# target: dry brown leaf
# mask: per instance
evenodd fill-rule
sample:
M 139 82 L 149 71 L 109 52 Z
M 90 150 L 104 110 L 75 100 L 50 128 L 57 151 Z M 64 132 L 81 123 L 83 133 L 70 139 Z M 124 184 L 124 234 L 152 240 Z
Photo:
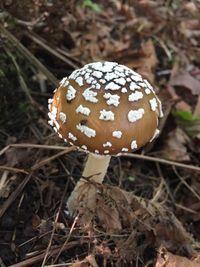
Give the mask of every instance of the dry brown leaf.
M 180 256 L 172 254 L 173 253 L 168 252 L 165 248 L 161 247 L 159 250 L 156 265 L 155 263 L 155 267 L 200 267 L 200 264 L 185 257 Z
M 95 229 L 99 229 L 98 231 L 103 229 L 112 236 L 113 233 L 118 234 L 126 233 L 125 237 L 113 239 L 117 249 L 118 257 L 121 259 L 130 261 L 135 259 L 134 251 L 141 251 L 141 254 L 148 246 L 155 247 L 164 246 L 174 252 L 180 251 L 180 246 L 183 252 L 187 251 L 188 255 L 193 255 L 193 250 L 191 246 L 191 237 L 185 230 L 182 225 L 172 213 L 159 204 L 143 198 L 136 197 L 133 193 L 124 191 L 117 187 L 106 185 L 97 185 L 98 189 L 96 195 L 96 200 L 93 201 L 94 206 L 96 202 L 96 208 L 92 215 L 91 211 L 87 216 L 88 211 L 87 207 L 79 209 L 80 218 L 79 225 L 84 224 L 90 224 L 90 231 L 92 226 L 91 221 L 95 225 Z M 104 249 L 99 247 L 99 253 L 103 253 Z M 141 238 L 144 242 L 140 242 Z M 87 221 L 89 217 L 89 222 Z
M 164 147 L 162 151 L 162 157 L 168 159 L 176 161 L 189 161 L 190 159 L 190 157 L 187 151 L 186 145 L 188 141 L 189 143 L 189 137 L 185 134 L 183 130 L 177 127 L 174 131 L 170 132 L 166 140 L 165 141 Z
M 158 62 L 154 47 L 153 43 L 151 39 L 149 39 L 149 40 L 143 43 L 142 42 L 141 49 L 135 56 L 136 57 L 131 57 L 127 58 L 126 62 L 125 62 L 127 66 L 133 69 L 137 69 L 137 71 L 151 82 L 155 81 L 154 80 L 154 70 Z
M 108 231 L 110 232 L 117 230 L 121 230 L 122 228 L 121 221 L 120 223 L 119 213 L 116 207 L 115 208 L 115 203 L 110 199 L 107 200 L 110 202 L 106 203 L 106 200 L 103 198 L 97 197 L 97 203 L 96 212 L 101 225 Z
M 188 19 L 190 20 L 185 20 L 181 21 L 180 26 L 179 24 L 179 29 L 180 31 L 185 37 L 190 38 L 198 36 L 200 36 L 200 21 L 197 19 Z
M 198 13 L 198 9 L 195 3 L 193 2 L 189 2 L 187 3 L 183 3 L 183 6 L 182 7 L 184 11 L 189 12 L 189 13 L 194 15 L 194 14 Z
M 176 75 L 171 79 L 170 84 L 172 86 L 179 86 L 184 87 L 190 90 L 191 90 L 192 94 L 196 95 L 200 95 L 200 81 L 194 78 L 189 72 L 185 71 L 182 71 Z

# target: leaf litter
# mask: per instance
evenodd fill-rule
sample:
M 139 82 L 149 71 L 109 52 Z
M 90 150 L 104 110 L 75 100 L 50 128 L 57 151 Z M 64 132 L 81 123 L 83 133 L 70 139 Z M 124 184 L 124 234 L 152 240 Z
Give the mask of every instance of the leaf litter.
M 199 266 L 198 256 L 200 235 L 199 230 L 199 172 L 195 169 L 199 164 L 199 121 L 195 119 L 199 114 L 199 45 L 199 29 L 198 12 L 200 7 L 198 1 L 152 1 L 148 0 L 126 3 L 119 1 L 60 1 L 52 2 L 32 1 L 2 1 L 1 32 L 2 44 L 0 50 L 12 56 L 7 58 L 0 56 L 2 82 L 0 86 L 0 96 L 6 108 L 1 113 L 0 143 L 2 147 L 0 162 L 1 167 L 0 184 L 0 261 L 7 266 L 59 266 L 143 266 Z M 46 104 L 59 79 L 69 74 L 75 68 L 95 60 L 111 60 L 125 64 L 143 74 L 155 87 L 164 103 L 166 114 L 162 124 L 161 135 L 149 148 L 145 148 L 138 157 L 123 157 L 119 160 L 113 159 L 107 175 L 107 185 L 90 185 L 97 189 L 96 200 L 90 208 L 81 204 L 75 219 L 69 216 L 66 206 L 66 201 L 82 172 L 84 155 L 69 148 L 59 152 L 59 147 L 64 145 L 52 132 L 47 123 Z M 5 111 L 9 110 L 14 114 L 11 100 L 16 103 L 19 126 L 14 117 Z M 154 198 L 155 191 L 162 183 L 164 188 L 158 197 Z M 13 142 L 22 147 L 8 147 Z M 192 168 L 182 169 L 183 162 Z M 153 157 L 145 158 L 144 151 Z M 31 108 L 27 109 L 20 103 L 25 103 Z M 161 163 L 171 163 L 166 166 Z M 128 179 L 131 175 L 135 179 Z

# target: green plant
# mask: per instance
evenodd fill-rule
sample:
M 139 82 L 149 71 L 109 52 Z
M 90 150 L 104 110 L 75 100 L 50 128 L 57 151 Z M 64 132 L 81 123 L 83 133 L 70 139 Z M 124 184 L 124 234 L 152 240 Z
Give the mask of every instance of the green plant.
M 173 114 L 176 119 L 177 123 L 188 135 L 189 136 L 193 138 L 200 134 L 200 116 L 196 116 L 191 113 L 192 112 L 184 111 L 179 111 L 181 110 L 173 112 Z
M 93 11 L 98 13 L 101 12 L 101 7 L 97 4 L 95 3 L 91 0 L 83 0 L 83 6 L 89 8 Z

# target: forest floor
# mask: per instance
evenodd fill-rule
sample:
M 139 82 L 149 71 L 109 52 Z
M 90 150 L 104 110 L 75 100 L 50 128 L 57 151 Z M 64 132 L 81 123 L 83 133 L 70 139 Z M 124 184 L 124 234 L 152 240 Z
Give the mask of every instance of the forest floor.
M 120 266 L 193 267 L 200 266 L 200 31 L 200 1 L 162 0 L 140 0 L 136 1 L 104 0 L 94 2 L 90 0 L 59 0 L 55 1 L 37 0 L 2 0 L 0 4 L 0 266 L 22 267 L 27 266 L 43 266 L 99 267 Z M 82 172 L 86 155 L 65 143 L 55 134 L 48 123 L 48 101 L 61 78 L 68 76 L 71 72 L 87 63 L 102 60 L 119 62 L 137 71 L 150 81 L 163 103 L 164 116 L 160 124 L 160 136 L 153 143 L 134 153 L 112 158 L 104 184 L 99 186 L 99 197 L 95 212 L 86 223 L 80 212 L 75 218 L 70 216 L 66 204 L 68 198 Z

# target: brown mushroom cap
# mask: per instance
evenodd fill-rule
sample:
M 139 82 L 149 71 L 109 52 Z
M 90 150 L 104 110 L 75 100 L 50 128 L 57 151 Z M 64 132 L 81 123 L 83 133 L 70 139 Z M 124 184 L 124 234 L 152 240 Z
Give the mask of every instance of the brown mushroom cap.
M 83 68 L 76 70 L 68 77 L 64 78 L 60 83 L 60 87 L 56 90 L 53 99 L 49 99 L 49 122 L 62 139 L 80 148 L 92 153 L 106 155 L 110 155 L 137 150 L 155 137 L 160 132 L 157 128 L 158 124 L 158 118 L 163 116 L 162 112 L 161 103 L 155 94 L 151 85 L 137 73 L 125 66 L 112 62 L 95 62 L 84 66 Z

